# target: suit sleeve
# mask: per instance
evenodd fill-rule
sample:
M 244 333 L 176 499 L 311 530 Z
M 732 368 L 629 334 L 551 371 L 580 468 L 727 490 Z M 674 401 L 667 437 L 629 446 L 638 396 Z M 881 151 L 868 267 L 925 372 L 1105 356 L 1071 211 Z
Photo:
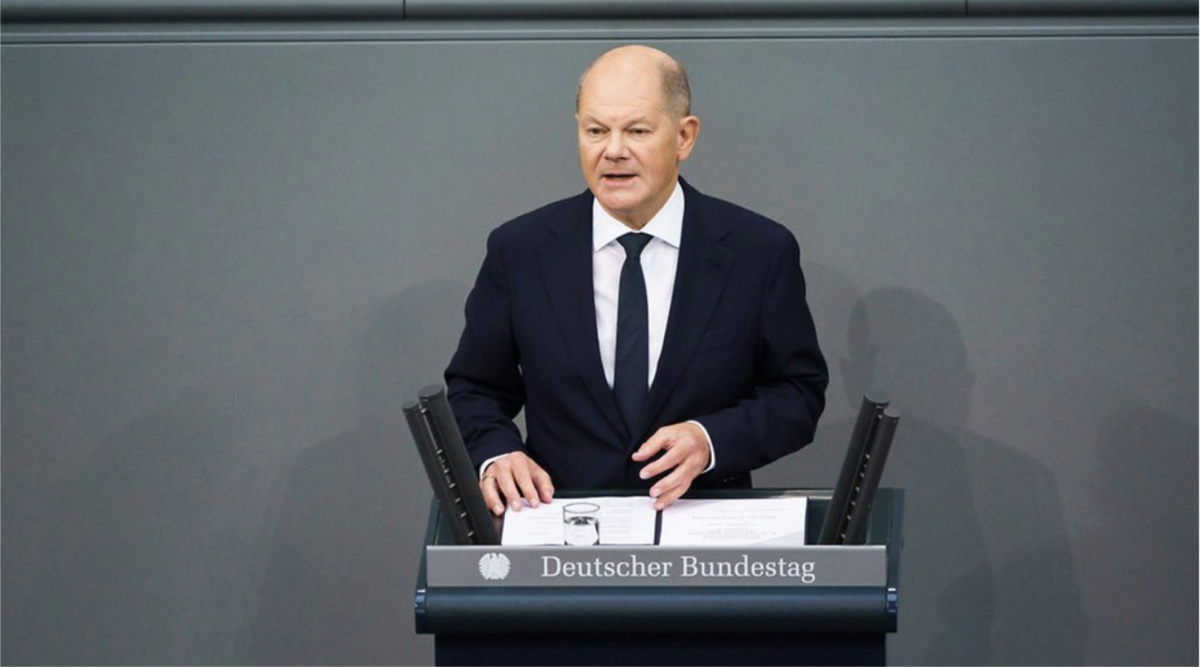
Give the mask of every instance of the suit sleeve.
M 448 397 L 475 467 L 479 467 L 487 459 L 507 453 L 525 450 L 520 433 L 513 420 L 525 403 L 525 390 L 520 368 L 520 360 L 511 325 L 510 296 L 503 250 L 496 231 L 489 236 L 486 256 L 465 308 L 465 327 L 457 349 L 445 373 Z
M 806 287 L 800 264 L 800 249 L 793 236 L 788 233 L 786 242 L 779 244 L 769 270 L 758 316 L 759 334 L 753 387 L 735 406 L 696 419 L 709 431 L 717 465 L 706 474 L 720 478 L 744 473 L 765 465 L 799 449 L 812 441 L 818 419 L 824 408 L 828 374 L 826 363 L 819 349 L 813 320 L 806 302 Z

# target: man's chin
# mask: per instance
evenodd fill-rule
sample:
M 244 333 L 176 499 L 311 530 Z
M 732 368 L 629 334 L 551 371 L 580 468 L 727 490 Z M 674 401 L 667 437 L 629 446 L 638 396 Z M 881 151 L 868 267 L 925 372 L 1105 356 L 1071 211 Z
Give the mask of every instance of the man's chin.
M 595 189 L 598 198 L 616 207 L 628 207 L 645 198 L 643 192 L 632 182 L 613 183 L 608 181 L 600 181 Z
M 625 199 L 608 197 L 597 195 L 597 199 L 601 205 L 603 209 L 613 217 L 623 222 L 627 222 L 633 215 L 636 211 L 636 203 Z

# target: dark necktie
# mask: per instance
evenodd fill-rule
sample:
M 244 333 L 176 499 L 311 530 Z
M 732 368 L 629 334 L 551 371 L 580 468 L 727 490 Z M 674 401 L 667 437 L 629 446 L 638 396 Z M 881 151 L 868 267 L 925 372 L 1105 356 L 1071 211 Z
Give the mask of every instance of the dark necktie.
M 637 421 L 648 392 L 649 355 L 648 314 L 646 287 L 640 261 L 641 252 L 653 237 L 642 233 L 628 233 L 616 239 L 625 248 L 626 258 L 620 274 L 616 348 L 613 392 L 627 426 L 631 430 L 637 428 Z

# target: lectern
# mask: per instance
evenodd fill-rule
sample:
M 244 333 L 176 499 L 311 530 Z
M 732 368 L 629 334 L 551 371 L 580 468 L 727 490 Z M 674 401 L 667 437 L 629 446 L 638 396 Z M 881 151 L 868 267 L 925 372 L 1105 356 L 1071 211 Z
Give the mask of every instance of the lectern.
M 833 491 L 811 490 L 752 490 L 695 492 L 690 498 L 757 498 L 791 495 L 807 496 L 806 543 L 815 546 L 714 548 L 642 546 L 556 547 L 458 546 L 433 503 L 415 595 L 416 632 L 434 635 L 437 665 L 728 665 L 885 664 L 887 635 L 897 630 L 899 572 L 904 495 L 899 489 L 880 488 L 874 500 L 863 545 L 816 546 Z M 600 495 L 593 493 L 559 493 L 561 497 Z

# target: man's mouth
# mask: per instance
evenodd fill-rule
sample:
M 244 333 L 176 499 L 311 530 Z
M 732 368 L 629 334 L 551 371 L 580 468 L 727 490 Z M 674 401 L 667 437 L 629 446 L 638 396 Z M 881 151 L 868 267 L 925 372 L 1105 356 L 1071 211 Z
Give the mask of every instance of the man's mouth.
M 631 180 L 635 177 L 633 174 L 617 173 L 611 174 L 604 174 L 602 178 L 606 181 L 614 183 L 623 183 Z

